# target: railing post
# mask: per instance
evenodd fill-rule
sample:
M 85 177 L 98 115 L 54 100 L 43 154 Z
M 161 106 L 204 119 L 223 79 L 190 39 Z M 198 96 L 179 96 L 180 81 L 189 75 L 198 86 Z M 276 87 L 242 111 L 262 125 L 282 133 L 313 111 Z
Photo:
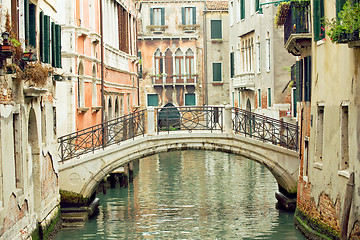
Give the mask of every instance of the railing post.
M 225 133 L 232 133 L 232 107 L 230 105 L 226 105 L 225 107 L 224 116 L 224 127 Z
M 147 124 L 148 134 L 149 136 L 154 135 L 155 135 L 156 131 L 155 130 L 155 108 L 153 107 L 148 107 L 147 112 L 148 112 L 147 115 L 148 119 L 147 120 Z

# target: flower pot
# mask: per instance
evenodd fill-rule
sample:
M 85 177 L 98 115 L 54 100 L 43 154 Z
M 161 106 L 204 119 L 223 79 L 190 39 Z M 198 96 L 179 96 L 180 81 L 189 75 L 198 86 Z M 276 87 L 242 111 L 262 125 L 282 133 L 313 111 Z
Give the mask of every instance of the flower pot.
M 36 54 L 31 52 L 27 52 L 29 53 L 23 53 L 21 57 L 22 60 L 25 61 L 36 61 L 37 59 Z
M 359 40 L 359 30 L 355 30 L 354 32 L 348 34 L 349 41 L 355 41 Z
M 338 41 L 336 42 L 341 43 L 347 43 L 348 41 L 348 34 L 346 33 L 342 33 L 339 37 Z

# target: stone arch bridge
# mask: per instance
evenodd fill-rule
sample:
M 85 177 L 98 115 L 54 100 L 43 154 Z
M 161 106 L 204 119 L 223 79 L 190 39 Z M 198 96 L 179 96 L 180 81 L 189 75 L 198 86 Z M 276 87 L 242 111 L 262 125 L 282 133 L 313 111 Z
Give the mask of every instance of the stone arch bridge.
M 226 152 L 240 155 L 258 162 L 264 165 L 272 172 L 278 183 L 280 192 L 287 196 L 292 197 L 296 196 L 299 166 L 298 145 L 298 127 L 294 125 L 235 108 L 220 106 L 202 106 L 204 107 L 151 108 L 137 112 L 59 138 L 60 161 L 59 166 L 60 177 L 59 179 L 60 189 L 79 193 L 86 197 L 90 197 L 99 183 L 105 176 L 121 166 L 140 158 L 162 152 L 177 150 L 196 149 Z

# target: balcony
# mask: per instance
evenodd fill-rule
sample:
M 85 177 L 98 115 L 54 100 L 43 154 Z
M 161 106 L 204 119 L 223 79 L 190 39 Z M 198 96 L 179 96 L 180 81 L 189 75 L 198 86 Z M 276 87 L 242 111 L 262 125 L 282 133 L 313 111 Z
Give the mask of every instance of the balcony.
M 255 74 L 253 73 L 245 73 L 241 74 L 234 76 L 233 85 L 233 87 L 239 89 L 237 88 L 244 90 L 250 90 L 254 91 L 255 88 L 254 79 Z
M 195 85 L 197 80 L 197 74 L 190 75 L 186 74 L 182 75 L 170 75 L 164 74 L 162 75 L 153 75 L 151 76 L 152 80 L 152 84 L 155 86 L 167 86 L 186 85 Z
M 146 28 L 154 34 L 163 34 L 161 33 L 165 32 L 166 28 L 168 28 L 168 26 L 166 25 L 148 25 L 150 26 L 146 26 L 148 27 Z
M 179 29 L 180 28 L 186 33 L 193 33 L 195 32 L 198 27 L 199 29 L 199 25 L 195 25 L 195 24 L 193 25 L 179 25 Z
M 295 56 L 300 56 L 303 49 L 311 46 L 311 40 L 312 38 L 310 26 L 311 26 L 310 15 L 310 5 L 295 6 L 292 2 L 291 4 L 284 24 L 284 44 L 289 53 L 293 54 Z

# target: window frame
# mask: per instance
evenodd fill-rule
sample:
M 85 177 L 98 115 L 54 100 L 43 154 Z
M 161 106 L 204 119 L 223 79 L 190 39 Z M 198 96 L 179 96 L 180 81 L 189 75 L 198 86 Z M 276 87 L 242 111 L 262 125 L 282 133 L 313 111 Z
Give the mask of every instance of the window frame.
M 196 93 L 185 93 L 184 96 L 184 105 L 187 106 L 196 106 L 197 104 L 196 97 Z M 190 104 L 187 104 L 187 96 L 193 96 L 194 100 L 193 98 L 194 102 L 194 105 Z
M 222 39 L 223 36 L 222 31 L 222 20 L 210 20 L 211 34 L 211 39 Z M 220 33 L 216 33 L 215 30 L 218 30 L 218 27 L 220 26 Z M 221 24 L 218 26 L 213 25 L 216 23 L 220 23 Z
M 213 63 L 212 64 L 212 71 L 213 69 L 212 73 L 213 71 L 212 82 L 215 83 L 221 83 L 223 82 L 222 77 L 222 63 L 220 62 L 215 62 Z M 220 66 L 220 72 L 219 77 L 220 75 L 220 80 L 215 80 L 215 66 Z
M 146 101 L 147 99 L 146 105 L 147 103 L 147 107 L 158 107 L 159 105 L 159 95 L 155 93 L 149 93 L 145 96 L 147 96 Z M 149 96 L 154 97 L 156 96 L 157 100 L 157 104 L 155 105 L 149 105 Z

